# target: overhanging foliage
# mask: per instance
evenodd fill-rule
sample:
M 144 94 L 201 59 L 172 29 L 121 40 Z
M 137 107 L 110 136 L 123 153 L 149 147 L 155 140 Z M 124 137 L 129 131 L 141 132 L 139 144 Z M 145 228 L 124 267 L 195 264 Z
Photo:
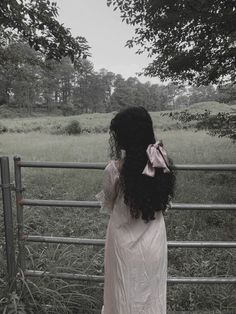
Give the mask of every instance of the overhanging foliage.
M 236 0 L 230 0 L 225 1 L 219 0 L 148 0 L 107 0 L 108 5 L 120 10 L 122 19 L 127 23 L 135 26 L 135 36 L 127 42 L 127 47 L 140 46 L 138 53 L 146 51 L 153 60 L 144 71 L 145 75 L 158 76 L 163 80 L 171 79 L 173 81 L 187 81 L 198 85 L 202 84 L 206 85 L 210 83 L 222 83 L 224 79 L 231 82 L 235 82 L 236 58 Z
M 11 41 L 14 34 L 16 34 L 26 40 L 29 44 L 32 47 L 37 51 L 43 52 L 47 58 L 59 60 L 63 57 L 68 56 L 74 62 L 78 61 L 79 58 L 88 56 L 88 51 L 89 47 L 85 38 L 80 36 L 75 38 L 72 36 L 70 30 L 58 22 L 57 18 L 58 12 L 57 3 L 46 0 L 1 0 L 0 5 L 0 34 L 2 39 L 5 38 L 7 42 Z M 4 43 L 1 39 L 1 46 Z

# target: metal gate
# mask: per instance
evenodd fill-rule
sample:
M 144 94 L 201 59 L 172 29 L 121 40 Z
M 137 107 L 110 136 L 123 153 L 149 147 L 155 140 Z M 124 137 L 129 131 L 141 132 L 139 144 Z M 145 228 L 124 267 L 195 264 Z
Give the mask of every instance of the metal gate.
M 104 276 L 64 273 L 58 273 L 56 274 L 48 272 L 26 269 L 24 250 L 26 242 L 41 242 L 71 244 L 104 246 L 105 239 L 91 239 L 63 237 L 41 236 L 28 235 L 24 234 L 24 229 L 23 210 L 24 206 L 44 206 L 96 208 L 100 206 L 97 201 L 81 201 L 57 200 L 25 199 L 23 196 L 23 191 L 21 175 L 21 168 L 25 167 L 36 168 L 56 168 L 79 169 L 97 169 L 104 170 L 106 163 L 97 163 L 45 162 L 23 161 L 17 155 L 14 159 L 14 169 L 15 185 L 11 184 L 10 179 L 9 157 L 0 157 L 1 171 L 1 184 L 3 199 L 4 220 L 5 228 L 6 255 L 9 287 L 12 290 L 16 289 L 16 280 L 18 272 L 23 272 L 24 276 L 38 277 L 45 276 L 73 280 L 86 280 L 103 282 Z M 191 248 L 236 248 L 236 241 L 168 241 L 168 248 L 176 247 Z M 236 164 L 196 164 L 182 165 L 173 165 L 173 169 L 179 171 L 236 171 Z M 168 277 L 167 283 L 229 283 L 236 283 L 236 277 Z M 173 203 L 170 208 L 172 210 L 236 210 L 236 204 L 203 204 Z M 17 239 L 17 243 L 14 243 L 14 236 L 12 210 L 12 204 L 11 191 L 14 190 L 16 195 L 16 199 Z M 15 246 L 18 246 L 18 262 L 16 266 Z

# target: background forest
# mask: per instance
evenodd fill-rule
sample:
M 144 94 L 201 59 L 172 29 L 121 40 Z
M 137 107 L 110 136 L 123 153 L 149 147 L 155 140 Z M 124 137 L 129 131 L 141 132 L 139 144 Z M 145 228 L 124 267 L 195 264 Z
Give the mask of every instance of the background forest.
M 192 86 L 176 85 L 172 83 L 165 85 L 152 84 L 149 82 L 141 83 L 137 77 L 131 77 L 124 79 L 121 74 L 117 74 L 105 69 L 95 70 L 91 61 L 82 58 L 75 66 L 68 57 L 64 57 L 60 62 L 53 60 L 47 60 L 43 54 L 32 49 L 27 43 L 17 40 L 12 40 L 9 42 L 2 40 L 2 44 L 0 48 L 0 114 L 2 118 L 19 116 L 23 117 L 31 115 L 75 115 L 83 113 L 104 112 L 108 112 L 115 111 L 130 105 L 138 105 L 143 106 L 150 111 L 158 111 L 185 108 L 194 103 L 209 101 L 217 101 L 232 104 L 236 97 L 236 87 L 229 86 L 220 87 L 216 87 L 212 85 L 204 86 Z

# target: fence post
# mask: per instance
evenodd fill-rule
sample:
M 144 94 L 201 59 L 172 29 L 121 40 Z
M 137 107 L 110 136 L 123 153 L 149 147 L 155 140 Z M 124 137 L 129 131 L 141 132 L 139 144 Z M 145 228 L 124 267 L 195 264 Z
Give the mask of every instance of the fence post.
M 16 273 L 15 250 L 14 241 L 13 218 L 12 211 L 11 190 L 10 177 L 9 158 L 4 156 L 5 157 L 0 157 L 1 173 L 1 184 L 3 204 L 4 219 L 5 233 L 6 255 L 7 259 L 7 268 L 8 278 L 9 290 L 12 291 L 16 290 Z
M 18 268 L 20 268 L 23 272 L 25 269 L 25 255 L 24 257 L 25 252 L 25 248 L 23 236 L 24 234 L 23 213 L 23 205 L 21 205 L 20 201 L 21 201 L 23 197 L 22 192 L 23 192 L 21 175 L 21 168 L 18 163 L 22 160 L 19 156 L 14 156 L 14 161 L 15 181 L 16 202 L 17 215 L 17 219 L 18 237 L 18 247 L 19 251 L 17 260 Z

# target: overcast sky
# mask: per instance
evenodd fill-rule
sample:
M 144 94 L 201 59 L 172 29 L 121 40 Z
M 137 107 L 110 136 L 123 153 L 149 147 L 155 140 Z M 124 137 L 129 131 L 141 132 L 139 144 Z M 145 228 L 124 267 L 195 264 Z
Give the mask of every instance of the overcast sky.
M 94 65 L 95 70 L 105 68 L 126 78 L 130 76 L 137 76 L 136 73 L 140 71 L 150 62 L 146 55 L 139 55 L 135 54 L 135 49 L 130 49 L 125 46 L 126 41 L 132 37 L 133 32 L 133 28 L 125 23 L 122 22 L 118 11 L 113 11 L 112 7 L 107 7 L 106 0 L 56 0 L 59 8 L 59 19 L 65 26 L 70 28 L 73 35 L 76 36 L 83 36 L 87 39 L 88 43 L 91 47 L 90 51 L 92 54 L 91 60 Z M 159 78 L 139 77 L 139 80 L 143 82 L 150 81 L 153 83 L 160 83 Z

